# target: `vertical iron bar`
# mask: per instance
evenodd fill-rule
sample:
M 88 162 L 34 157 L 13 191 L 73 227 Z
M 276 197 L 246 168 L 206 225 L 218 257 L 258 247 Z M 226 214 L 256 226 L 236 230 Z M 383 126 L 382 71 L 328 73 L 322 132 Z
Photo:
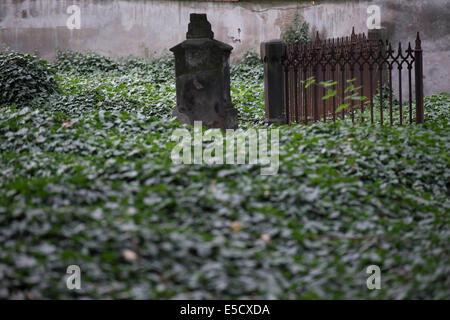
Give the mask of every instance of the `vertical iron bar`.
M 336 120 L 336 98 L 338 86 L 337 81 L 335 85 L 336 91 L 336 92 L 333 96 L 333 102 L 332 100 L 333 106 L 332 105 L 333 110 L 333 122 L 337 121 Z M 332 77 L 334 83 L 336 80 L 336 70 L 334 65 L 332 68 L 332 72 L 333 76 Z
M 363 69 L 364 65 L 363 65 L 361 66 L 360 67 L 360 79 L 359 83 L 360 89 L 360 104 L 361 118 L 361 122 L 364 122 L 364 117 L 363 112 L 364 110 L 362 97 L 364 96 L 364 74 Z
M 354 106 L 353 99 L 350 99 L 350 105 L 351 113 L 352 123 L 354 123 Z M 352 65 L 350 67 L 351 69 L 351 73 L 350 78 L 352 81 L 354 78 L 354 66 Z M 353 85 L 354 87 L 353 82 L 353 81 L 351 83 L 352 87 Z M 353 61 L 352 62 L 353 64 Z M 352 94 L 353 96 L 353 93 Z
M 379 65 L 379 90 L 380 108 L 380 122 L 382 126 L 383 124 L 383 79 L 382 75 L 383 63 L 381 63 L 381 69 Z
M 286 119 L 288 125 L 290 123 L 289 108 L 289 66 L 287 65 L 285 65 L 283 69 L 284 71 L 284 78 L 285 84 L 284 82 L 285 92 L 285 100 L 284 98 L 285 103 L 285 107 Z
M 416 103 L 416 123 L 420 124 L 424 122 L 424 116 L 423 95 L 424 97 L 423 88 L 423 68 L 422 55 L 421 42 L 419 32 L 417 32 L 416 45 L 414 52 L 415 52 L 415 81 Z
M 411 67 L 409 64 L 408 69 L 408 73 L 409 91 L 409 117 L 410 123 L 411 125 L 413 121 L 412 120 L 413 116 L 412 118 L 412 80 L 411 71 Z
M 372 64 L 369 68 L 370 78 L 370 110 L 371 124 L 374 124 L 374 114 L 373 93 L 373 66 Z
M 324 85 L 322 89 L 322 101 L 323 117 L 323 121 L 326 122 L 326 102 L 323 98 L 324 98 L 326 94 L 326 89 Z M 322 67 L 322 77 L 323 75 L 322 81 L 326 82 L 326 71 L 325 67 Z
M 294 99 L 295 122 L 299 123 L 299 118 L 298 99 L 298 88 L 299 84 L 298 77 L 298 70 L 297 66 L 294 66 L 294 84 L 295 88 Z
M 404 124 L 403 123 L 403 109 L 402 102 L 403 104 L 402 97 L 402 62 L 403 64 L 402 57 L 402 53 L 401 42 L 399 42 L 398 51 L 398 56 L 400 60 L 398 63 L 399 83 L 399 103 L 400 121 L 400 125 Z
M 400 107 L 399 105 L 400 119 L 400 125 L 404 124 L 403 123 L 403 118 L 402 95 L 402 73 L 401 75 L 402 69 L 401 64 L 399 64 L 398 73 L 399 71 L 399 101 Z
M 303 92 L 303 101 L 304 117 L 304 121 L 306 125 L 308 122 L 308 116 L 307 101 L 308 103 L 307 94 L 307 90 L 305 87 L 305 85 L 307 77 L 307 68 L 304 67 L 303 70 L 303 84 L 302 88 Z
M 345 64 L 343 65 L 341 65 L 341 104 L 344 104 L 345 100 Z M 345 109 L 343 109 L 341 113 L 342 113 L 342 120 L 344 120 L 345 116 Z
M 317 87 L 317 83 L 314 84 L 313 85 L 313 92 L 314 96 L 313 99 L 313 103 L 314 111 L 313 109 L 314 117 L 314 121 L 318 121 L 318 96 Z M 317 78 L 318 73 L 317 70 L 317 61 L 315 61 L 314 71 L 314 75 L 316 82 L 318 81 L 318 76 Z
M 391 127 L 393 124 L 393 105 L 392 107 L 393 101 L 393 96 L 392 79 L 392 67 L 393 66 L 389 65 L 389 101 L 390 123 Z

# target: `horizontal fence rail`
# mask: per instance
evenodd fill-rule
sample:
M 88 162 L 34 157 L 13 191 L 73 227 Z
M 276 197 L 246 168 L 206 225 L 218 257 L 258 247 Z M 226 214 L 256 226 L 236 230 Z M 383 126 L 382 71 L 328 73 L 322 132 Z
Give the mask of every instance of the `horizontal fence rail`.
M 414 51 L 409 43 L 407 49 L 403 50 L 400 42 L 396 51 L 388 41 L 381 41 L 376 34 L 370 30 L 367 38 L 365 34 L 355 34 L 354 29 L 350 37 L 322 40 L 317 37 L 314 42 L 290 44 L 286 45 L 281 41 L 273 41 L 262 44 L 262 52 L 265 69 L 266 122 L 275 122 L 283 118 L 285 122 L 307 123 L 317 121 L 334 121 L 339 118 L 362 122 L 398 124 L 409 122 L 423 123 L 424 118 L 423 101 L 423 74 L 421 40 L 418 32 Z M 405 91 L 408 102 L 403 103 Z M 407 85 L 406 91 L 402 86 Z M 394 89 L 398 98 L 395 98 Z M 412 99 L 415 94 L 415 103 Z

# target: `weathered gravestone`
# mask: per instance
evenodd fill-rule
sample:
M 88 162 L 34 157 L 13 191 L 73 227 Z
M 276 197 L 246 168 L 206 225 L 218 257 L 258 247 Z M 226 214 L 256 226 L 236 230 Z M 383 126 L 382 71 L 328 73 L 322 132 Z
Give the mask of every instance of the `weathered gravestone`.
M 175 55 L 176 86 L 177 96 L 177 104 L 173 111 L 173 115 L 177 117 L 181 122 L 191 124 L 195 121 L 200 121 L 209 128 L 236 129 L 238 125 L 237 118 L 237 111 L 231 103 L 230 90 L 230 76 L 229 57 L 233 48 L 229 45 L 213 39 L 214 34 L 205 14 L 191 14 L 186 40 L 170 49 Z

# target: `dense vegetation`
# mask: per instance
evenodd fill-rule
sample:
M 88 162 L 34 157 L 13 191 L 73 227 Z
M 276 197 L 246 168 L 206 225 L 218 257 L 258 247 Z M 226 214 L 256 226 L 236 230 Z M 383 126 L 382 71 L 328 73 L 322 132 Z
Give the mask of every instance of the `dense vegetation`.
M 346 123 L 281 126 L 279 175 L 261 177 L 258 165 L 173 165 L 169 155 L 175 143 L 169 140 L 172 129 L 184 126 L 170 116 L 175 100 L 173 61 L 169 59 L 153 61 L 125 58 L 117 61 L 91 53 L 85 54 L 61 52 L 53 64 L 59 89 L 45 99 L 1 102 L 0 112 L 0 298 L 290 298 L 421 298 L 450 299 L 449 157 L 450 141 L 449 117 L 450 95 L 442 94 L 426 98 L 426 124 L 418 126 L 353 125 Z M 243 128 L 264 126 L 262 67 L 252 54 L 242 64 L 232 68 L 232 95 Z M 80 265 L 82 272 L 82 290 L 69 292 L 65 284 L 66 267 L 72 264 Z M 366 266 L 378 264 L 382 271 L 382 289 L 370 291 L 366 286 Z
M 293 21 L 285 25 L 282 32 L 281 36 L 284 41 L 289 44 L 296 43 L 302 43 L 307 42 L 311 40 L 310 29 L 310 25 L 305 21 L 303 21 L 300 15 L 300 12 L 297 12 L 295 17 Z
M 6 51 L 8 52 L 0 52 L 0 105 L 5 104 L 15 104 L 20 106 L 25 104 L 34 99 L 36 103 L 39 98 L 41 103 L 50 95 L 57 91 L 57 84 L 54 78 L 55 74 L 47 62 L 30 55 Z

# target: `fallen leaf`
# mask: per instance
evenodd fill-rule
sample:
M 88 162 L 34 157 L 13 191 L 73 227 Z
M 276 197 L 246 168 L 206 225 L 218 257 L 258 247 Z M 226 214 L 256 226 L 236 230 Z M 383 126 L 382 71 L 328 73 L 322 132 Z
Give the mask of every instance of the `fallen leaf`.
M 138 255 L 133 251 L 128 249 L 126 249 L 122 251 L 122 254 L 125 260 L 130 261 L 134 261 L 138 259 Z
M 271 240 L 271 236 L 268 234 L 262 234 L 261 237 L 262 240 L 266 243 L 270 242 Z
M 62 127 L 67 128 L 73 127 L 72 126 L 72 124 L 68 121 L 64 121 L 62 125 Z
M 235 232 L 239 232 L 243 227 L 241 223 L 237 221 L 234 221 L 230 226 L 233 231 Z

